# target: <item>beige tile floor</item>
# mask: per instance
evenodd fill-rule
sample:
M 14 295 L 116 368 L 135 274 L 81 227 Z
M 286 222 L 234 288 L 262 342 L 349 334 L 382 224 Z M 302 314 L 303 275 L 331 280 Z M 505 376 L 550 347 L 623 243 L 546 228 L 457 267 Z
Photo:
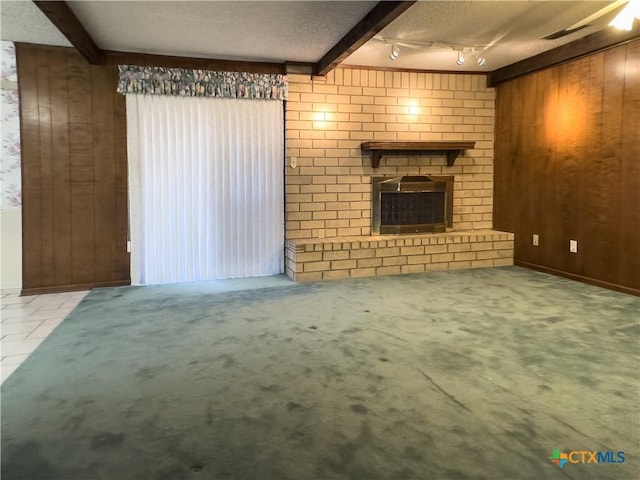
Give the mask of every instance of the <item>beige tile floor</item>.
M 86 291 L 38 295 L 21 297 L 18 290 L 2 290 L 0 301 L 0 357 L 1 379 L 3 383 L 18 367 L 65 318 L 89 292 Z

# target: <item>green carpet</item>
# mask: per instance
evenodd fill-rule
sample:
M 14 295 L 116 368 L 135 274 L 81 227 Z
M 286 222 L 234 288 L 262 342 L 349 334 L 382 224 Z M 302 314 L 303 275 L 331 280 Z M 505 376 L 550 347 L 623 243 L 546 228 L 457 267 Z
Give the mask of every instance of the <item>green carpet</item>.
M 129 480 L 236 479 L 240 480 L 407 479 L 599 479 L 639 479 L 640 298 L 514 267 L 298 284 L 225 292 L 210 290 L 205 284 L 100 289 L 93 291 L 2 386 L 2 480 Z M 586 451 L 600 454 L 572 454 L 562 469 L 549 459 L 557 448 L 557 454 Z

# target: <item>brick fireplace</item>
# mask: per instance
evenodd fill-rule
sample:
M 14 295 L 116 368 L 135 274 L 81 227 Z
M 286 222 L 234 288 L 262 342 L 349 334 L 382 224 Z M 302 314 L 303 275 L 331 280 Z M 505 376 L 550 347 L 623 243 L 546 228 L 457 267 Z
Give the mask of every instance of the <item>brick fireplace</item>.
M 495 91 L 486 87 L 485 75 L 380 71 L 351 68 L 337 68 L 321 80 L 305 75 L 289 75 L 289 98 L 286 104 L 286 274 L 299 281 L 356 276 L 416 272 L 434 269 L 464 268 L 513 264 L 513 234 L 492 231 L 493 180 L 493 134 Z M 419 176 L 453 176 L 452 226 L 442 233 L 372 236 L 372 177 Z M 378 168 L 373 168 L 370 157 L 361 150 L 361 143 L 372 141 L 472 141 L 476 144 L 457 158 L 453 166 L 448 168 L 446 158 L 438 152 L 410 152 L 382 157 Z
M 403 234 L 445 232 L 447 228 L 452 228 L 453 176 L 438 177 L 434 176 L 396 176 L 394 177 L 372 177 L 372 219 L 371 226 L 373 235 L 388 234 Z

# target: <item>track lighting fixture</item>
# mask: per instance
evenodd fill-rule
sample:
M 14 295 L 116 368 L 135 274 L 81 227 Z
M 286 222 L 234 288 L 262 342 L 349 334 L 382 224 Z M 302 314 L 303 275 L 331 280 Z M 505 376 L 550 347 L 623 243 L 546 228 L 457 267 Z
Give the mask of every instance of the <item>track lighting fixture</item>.
M 396 60 L 399 56 L 399 48 L 397 44 L 395 42 L 391 47 L 391 51 L 389 57 L 392 60 Z
M 373 39 L 384 42 L 385 46 L 390 47 L 389 59 L 394 60 L 399 59 L 400 47 L 404 48 L 424 50 L 434 48 L 438 48 L 452 50 L 457 53 L 457 59 L 456 64 L 463 65 L 467 57 L 474 58 L 478 66 L 482 66 L 486 64 L 485 51 L 492 45 L 476 45 L 466 46 L 437 41 L 427 41 L 411 40 L 396 38 L 384 37 L 380 35 L 375 35 Z M 630 0 L 634 2 L 639 0 Z

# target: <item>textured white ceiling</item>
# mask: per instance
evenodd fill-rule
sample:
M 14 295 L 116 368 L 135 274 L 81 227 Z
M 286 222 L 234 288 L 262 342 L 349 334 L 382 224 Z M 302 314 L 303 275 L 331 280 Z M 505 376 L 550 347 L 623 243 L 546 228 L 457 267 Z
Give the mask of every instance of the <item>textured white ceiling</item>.
M 370 1 L 69 1 L 69 5 L 100 49 L 184 56 L 238 60 L 278 62 L 288 61 L 315 63 L 378 2 Z M 617 11 L 613 11 L 594 22 L 592 26 L 557 40 L 540 40 L 544 36 L 574 24 L 614 1 L 583 1 L 525 0 L 496 1 L 422 0 L 410 8 L 380 33 L 384 36 L 420 42 L 440 42 L 482 49 L 488 63 L 480 68 L 471 57 L 463 66 L 456 65 L 457 54 L 451 49 L 435 47 L 412 48 L 401 45 L 401 55 L 395 62 L 389 59 L 390 47 L 380 40 L 372 39 L 343 62 L 352 65 L 440 70 L 492 70 L 564 44 L 604 28 Z M 8 41 L 69 46 L 68 42 L 31 2 L 1 0 L 1 38 Z
M 40 44 L 60 46 L 72 46 L 69 42 L 36 6 L 30 1 L 12 1 L 0 0 L 0 29 L 1 39 L 8 41 Z
M 390 47 L 380 40 L 372 39 L 343 62 L 354 65 L 371 65 L 404 68 L 447 70 L 471 70 L 490 71 L 567 43 L 606 27 L 616 10 L 598 19 L 592 26 L 556 40 L 541 40 L 545 36 L 570 26 L 608 5 L 612 1 L 423 1 L 416 4 L 400 16 L 380 33 L 383 37 L 390 37 L 419 42 L 442 42 L 463 47 L 475 47 L 482 51 L 487 60 L 485 66 L 479 67 L 472 57 L 461 66 L 456 65 L 457 53 L 450 48 L 434 47 L 413 48 L 400 45 L 400 57 L 394 61 L 389 59 Z
M 376 5 L 376 1 L 355 1 L 341 2 L 321 1 L 303 2 L 287 1 L 265 2 L 233 1 L 222 2 L 204 1 L 199 2 L 187 1 L 134 2 L 108 1 L 75 1 L 68 4 L 101 49 L 226 59 L 281 62 L 285 61 L 316 62 Z

